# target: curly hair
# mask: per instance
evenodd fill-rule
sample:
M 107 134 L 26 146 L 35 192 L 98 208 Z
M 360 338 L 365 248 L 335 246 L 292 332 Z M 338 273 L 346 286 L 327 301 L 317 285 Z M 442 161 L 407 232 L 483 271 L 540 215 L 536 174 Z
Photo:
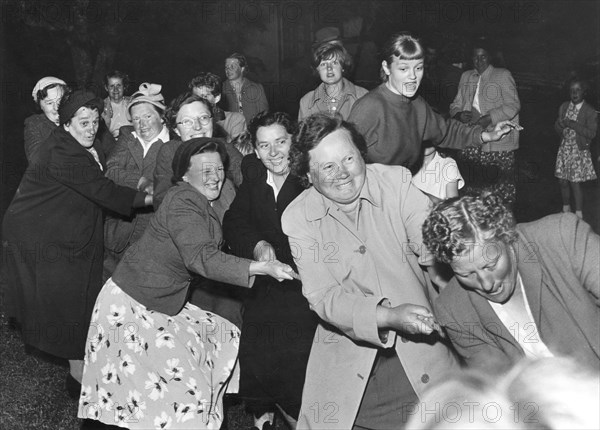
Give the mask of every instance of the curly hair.
M 310 171 L 310 158 L 309 151 L 313 149 L 328 135 L 340 129 L 346 130 L 350 135 L 352 141 L 365 161 L 367 163 L 367 146 L 364 138 L 351 123 L 346 122 L 342 118 L 337 116 L 333 117 L 323 114 L 315 114 L 310 116 L 300 123 L 297 130 L 292 139 L 292 145 L 290 149 L 290 173 L 297 178 L 303 187 L 308 188 L 311 186 L 306 174 Z
M 296 132 L 297 126 L 296 122 L 285 112 L 270 112 L 266 111 L 260 113 L 255 117 L 251 121 L 247 128 L 250 134 L 252 146 L 256 148 L 257 130 L 262 127 L 267 127 L 271 125 L 276 124 L 283 126 L 288 134 L 292 135 Z
M 469 245 L 475 242 L 501 241 L 508 245 L 515 243 L 517 236 L 513 215 L 503 203 L 500 197 L 487 191 L 478 195 L 467 196 L 452 198 L 439 203 L 432 211 L 424 223 L 422 228 L 423 240 L 424 244 L 437 260 L 448 264 L 469 250 Z
M 222 81 L 219 76 L 209 72 L 201 72 L 189 82 L 188 87 L 190 91 L 197 87 L 207 87 L 211 93 L 215 98 L 221 94 Z

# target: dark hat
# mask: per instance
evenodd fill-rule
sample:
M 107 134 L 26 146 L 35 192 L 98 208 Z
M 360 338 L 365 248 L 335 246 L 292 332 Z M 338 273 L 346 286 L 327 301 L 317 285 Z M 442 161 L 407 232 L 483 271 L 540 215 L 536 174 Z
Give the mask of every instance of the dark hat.
M 199 153 L 206 145 L 213 143 L 217 145 L 217 151 L 220 155 L 224 164 L 226 163 L 227 153 L 225 147 L 225 142 L 222 138 L 206 137 L 197 137 L 184 142 L 178 147 L 174 155 L 172 163 L 173 176 L 172 181 L 174 183 L 180 182 L 188 170 L 190 163 L 191 157 Z
M 313 45 L 318 45 L 327 42 L 336 41 L 340 41 L 340 30 L 336 27 L 324 27 L 315 32 L 315 40 Z
M 84 90 L 76 90 L 62 98 L 59 108 L 59 114 L 60 124 L 62 125 L 69 121 L 81 107 L 87 104 L 91 104 L 97 108 L 99 114 L 102 114 L 104 107 L 104 102 L 92 92 Z

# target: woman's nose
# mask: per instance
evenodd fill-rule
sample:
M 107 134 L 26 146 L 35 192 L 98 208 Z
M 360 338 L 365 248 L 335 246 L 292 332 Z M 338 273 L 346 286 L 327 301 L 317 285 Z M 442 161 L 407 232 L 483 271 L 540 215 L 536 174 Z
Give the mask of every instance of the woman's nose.
M 199 118 L 195 118 L 193 124 L 194 124 L 193 127 L 195 130 L 200 130 L 202 127 L 202 125 Z
M 491 292 L 493 288 L 494 282 L 491 276 L 487 274 L 478 274 L 478 281 L 482 290 L 487 293 Z

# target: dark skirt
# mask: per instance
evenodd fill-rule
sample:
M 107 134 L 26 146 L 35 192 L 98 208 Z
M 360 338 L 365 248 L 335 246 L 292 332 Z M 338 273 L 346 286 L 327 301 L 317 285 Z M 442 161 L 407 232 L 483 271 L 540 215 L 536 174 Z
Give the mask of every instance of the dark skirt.
M 302 294 L 300 281 L 284 281 L 280 283 L 265 277 L 259 277 L 252 289 L 252 295 L 245 300 L 245 307 L 240 344 L 240 394 L 250 402 L 261 403 L 270 402 L 279 404 L 284 411 L 294 418 L 298 417 L 307 364 L 318 320 L 317 315 L 309 309 L 308 303 Z

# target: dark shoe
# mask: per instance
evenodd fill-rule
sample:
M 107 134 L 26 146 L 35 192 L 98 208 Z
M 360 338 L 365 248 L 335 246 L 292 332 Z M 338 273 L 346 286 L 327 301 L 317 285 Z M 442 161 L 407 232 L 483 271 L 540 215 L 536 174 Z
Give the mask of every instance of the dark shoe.
M 65 383 L 67 392 L 70 398 L 75 399 L 79 399 L 81 391 L 81 384 L 69 373 L 67 375 Z

